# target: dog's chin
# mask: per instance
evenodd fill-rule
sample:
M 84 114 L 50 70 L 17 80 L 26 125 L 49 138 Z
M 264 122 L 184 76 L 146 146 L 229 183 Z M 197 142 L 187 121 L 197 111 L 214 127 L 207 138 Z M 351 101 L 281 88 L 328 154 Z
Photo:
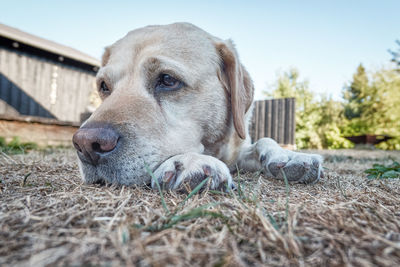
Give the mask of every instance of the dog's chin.
M 82 179 L 84 183 L 89 184 L 116 184 L 129 186 L 134 185 L 149 185 L 151 182 L 151 175 L 149 174 L 145 163 L 140 164 L 140 163 L 131 162 L 130 164 L 126 164 L 119 162 L 115 164 L 106 164 L 104 163 L 94 166 L 85 162 L 82 162 L 78 157 L 78 164 Z

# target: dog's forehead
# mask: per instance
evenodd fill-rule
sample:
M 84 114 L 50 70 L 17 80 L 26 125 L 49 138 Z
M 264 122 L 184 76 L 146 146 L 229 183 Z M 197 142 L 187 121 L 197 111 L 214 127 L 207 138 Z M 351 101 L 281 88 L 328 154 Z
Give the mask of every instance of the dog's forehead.
M 216 38 L 203 30 L 189 23 L 174 23 L 176 24 L 149 26 L 131 31 L 124 37 L 111 46 L 110 61 L 118 61 L 125 60 L 134 61 L 142 55 L 171 57 L 182 62 L 201 64 L 208 64 L 201 61 L 218 62 L 218 55 L 215 46 Z

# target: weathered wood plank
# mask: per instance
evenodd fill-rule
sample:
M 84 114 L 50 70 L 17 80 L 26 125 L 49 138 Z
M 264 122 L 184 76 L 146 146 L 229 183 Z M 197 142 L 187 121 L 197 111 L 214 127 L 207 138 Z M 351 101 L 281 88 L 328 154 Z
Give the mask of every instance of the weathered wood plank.
M 255 108 L 254 106 L 255 111 L 255 115 L 254 113 L 255 119 L 254 136 L 254 140 L 258 140 L 259 138 L 258 134 L 259 122 L 258 124 L 259 120 L 259 116 L 258 115 L 259 111 L 258 109 L 259 103 L 257 100 L 255 103 Z
M 258 101 L 257 106 L 258 104 L 258 139 L 264 137 L 265 135 L 265 131 L 264 133 L 265 127 L 265 102 L 263 101 Z
M 266 116 L 265 135 L 265 137 L 270 137 L 272 133 L 272 102 L 269 100 L 265 100 L 267 101 L 264 101 L 266 105 L 266 110 L 265 108 Z
M 272 122 L 273 128 L 273 132 L 272 137 L 274 140 L 278 140 L 279 136 L 278 126 L 279 110 L 279 101 L 278 103 L 277 99 L 273 99 L 273 114 L 272 112 L 273 118 L 273 124 Z
M 255 111 L 254 109 L 255 103 L 253 103 L 252 110 L 251 109 L 252 114 L 250 123 L 249 128 L 249 134 L 251 138 L 252 142 L 254 142 L 255 136 L 255 127 L 256 123 L 255 116 Z
M 295 145 L 294 133 L 295 127 L 295 98 L 288 98 L 286 99 L 275 99 L 260 101 L 255 101 L 254 106 L 254 111 L 250 128 L 250 134 L 253 142 L 263 137 L 269 137 L 275 140 L 282 145 L 286 145 L 289 147 L 294 147 Z
M 291 144 L 296 144 L 295 134 L 296 130 L 296 121 L 295 117 L 296 111 L 296 103 L 295 99 L 293 99 L 292 104 L 292 117 L 291 124 L 292 122 L 291 131 Z
M 284 125 L 284 130 L 285 128 L 284 135 L 284 143 L 289 143 L 289 136 L 290 118 L 290 99 L 288 98 L 283 100 L 285 100 L 284 106 L 285 110 Z
M 34 122 L 30 122 L 3 120 L 0 119 L 0 130 L 2 137 L 6 138 L 8 141 L 14 137 L 18 136 L 22 142 L 33 142 L 41 146 L 55 145 L 72 146 L 72 137 L 78 128 L 74 126 L 66 126 L 47 124 L 43 124 Z
M 285 107 L 284 103 L 284 99 L 277 99 L 278 103 L 278 116 L 277 120 L 278 128 L 278 135 L 277 139 L 278 143 L 282 144 L 286 143 L 284 141 L 284 125 L 285 127 L 284 121 Z

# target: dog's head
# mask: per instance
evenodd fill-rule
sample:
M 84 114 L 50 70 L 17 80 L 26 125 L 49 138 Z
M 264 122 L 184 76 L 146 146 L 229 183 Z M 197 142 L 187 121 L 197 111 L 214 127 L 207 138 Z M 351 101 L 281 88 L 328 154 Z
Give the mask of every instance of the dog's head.
M 244 138 L 246 134 L 244 116 L 251 103 L 253 95 L 252 85 L 247 73 L 239 62 L 235 49 L 230 41 L 223 41 L 188 23 L 178 23 L 164 26 L 150 26 L 132 31 L 123 38 L 107 48 L 102 59 L 102 65 L 97 75 L 98 90 L 103 102 L 100 106 L 82 126 L 72 138 L 79 157 L 79 164 L 83 180 L 88 183 L 99 182 L 119 183 L 127 185 L 149 183 L 150 179 L 147 169 L 153 170 L 169 157 L 186 152 L 203 152 L 206 146 L 218 142 L 232 129 L 236 129 L 235 135 Z

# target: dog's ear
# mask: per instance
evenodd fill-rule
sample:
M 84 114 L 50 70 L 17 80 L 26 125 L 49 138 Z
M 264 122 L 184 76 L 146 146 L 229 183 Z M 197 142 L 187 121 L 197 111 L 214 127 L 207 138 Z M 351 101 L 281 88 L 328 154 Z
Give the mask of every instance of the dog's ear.
M 225 42 L 216 42 L 216 48 L 221 58 L 221 72 L 217 74 L 221 82 L 227 91 L 230 97 L 231 110 L 235 129 L 240 138 L 245 139 L 246 135 L 245 122 L 245 114 L 250 107 L 253 99 L 254 87 L 251 79 L 247 71 L 240 63 L 236 50 L 232 41 L 229 40 Z
M 110 57 L 111 51 L 110 52 L 111 48 L 110 47 L 106 47 L 102 56 L 101 65 L 103 68 L 108 62 Z

